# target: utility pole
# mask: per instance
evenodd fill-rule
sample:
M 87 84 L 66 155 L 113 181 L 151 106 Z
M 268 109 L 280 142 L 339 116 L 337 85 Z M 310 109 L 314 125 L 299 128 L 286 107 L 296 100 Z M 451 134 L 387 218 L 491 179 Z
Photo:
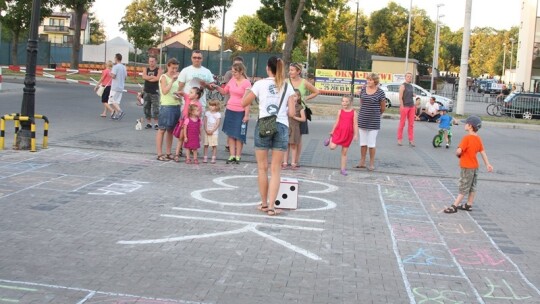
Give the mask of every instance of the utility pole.
M 461 61 L 459 79 L 458 93 L 457 100 L 456 113 L 460 115 L 464 115 L 464 110 L 465 106 L 467 85 L 466 86 L 468 71 L 469 48 L 470 46 L 470 28 L 471 22 L 472 0 L 466 0 L 465 15 L 462 44 Z
M 219 76 L 223 75 L 222 71 L 223 67 L 223 58 L 224 46 L 225 24 L 226 4 L 226 0 L 224 0 L 223 8 L 222 21 L 221 43 L 220 54 L 219 72 Z
M 434 77 L 436 70 L 438 73 L 438 60 L 439 38 L 439 18 L 443 16 L 439 16 L 439 8 L 445 4 L 438 4 L 437 7 L 437 14 L 435 36 L 432 67 L 431 78 L 431 82 L 430 89 L 431 93 L 434 93 L 434 89 L 436 89 L 436 87 L 434 84 Z
M 359 2 L 357 1 L 356 1 L 356 15 L 355 30 L 354 49 L 353 67 L 352 72 L 351 94 L 353 96 L 354 96 L 355 78 L 356 67 L 357 47 L 357 41 L 358 21 Z
M 409 10 L 408 25 L 407 39 L 406 52 L 405 65 L 405 69 L 404 74 L 408 72 L 409 51 L 410 45 L 410 37 L 411 27 L 412 7 L 412 0 L 410 0 Z M 414 72 L 413 71 L 413 75 L 416 76 Z

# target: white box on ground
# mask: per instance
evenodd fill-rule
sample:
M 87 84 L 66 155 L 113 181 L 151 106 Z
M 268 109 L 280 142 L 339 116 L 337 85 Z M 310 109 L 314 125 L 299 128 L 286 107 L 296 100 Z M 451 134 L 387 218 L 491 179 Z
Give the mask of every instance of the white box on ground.
M 298 180 L 293 178 L 288 178 L 282 177 L 280 181 L 280 185 L 277 197 L 275 203 L 275 208 L 288 209 L 297 209 L 298 203 Z

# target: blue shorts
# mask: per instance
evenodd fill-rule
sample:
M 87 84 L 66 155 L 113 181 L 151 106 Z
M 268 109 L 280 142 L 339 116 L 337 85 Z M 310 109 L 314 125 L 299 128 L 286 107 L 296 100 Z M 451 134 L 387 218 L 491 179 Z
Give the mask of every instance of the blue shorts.
M 282 151 L 286 151 L 288 147 L 289 137 L 289 128 L 285 125 L 281 123 L 277 122 L 277 132 L 273 136 L 261 137 L 259 134 L 259 126 L 258 121 L 255 127 L 254 141 L 254 145 L 256 150 L 269 150 L 269 149 Z
M 172 131 L 175 127 L 180 117 L 180 107 L 177 105 L 173 106 L 160 106 L 159 110 L 158 123 L 158 128 L 164 130 L 170 130 Z

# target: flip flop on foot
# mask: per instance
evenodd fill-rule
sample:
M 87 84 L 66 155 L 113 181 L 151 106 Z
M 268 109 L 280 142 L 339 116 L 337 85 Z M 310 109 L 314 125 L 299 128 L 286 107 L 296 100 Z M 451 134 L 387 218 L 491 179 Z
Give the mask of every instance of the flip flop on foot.
M 264 212 L 268 212 L 269 208 L 268 205 L 262 205 L 262 203 L 258 205 L 257 209 L 260 211 Z
M 359 165 L 355 166 L 355 168 L 366 168 L 366 166 L 364 165 Z
M 269 209 L 267 210 L 267 214 L 270 216 L 275 216 L 281 214 L 281 211 L 280 210 L 276 210 L 274 207 L 273 209 Z

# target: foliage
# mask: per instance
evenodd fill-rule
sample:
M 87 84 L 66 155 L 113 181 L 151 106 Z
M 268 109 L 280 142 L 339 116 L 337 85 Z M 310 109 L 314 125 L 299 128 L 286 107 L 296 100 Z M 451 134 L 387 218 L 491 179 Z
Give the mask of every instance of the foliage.
M 206 33 L 211 34 L 218 37 L 221 37 L 221 32 L 217 27 L 213 25 L 209 25 L 205 31 Z
M 18 64 L 17 60 L 18 44 L 21 36 L 29 32 L 32 12 L 32 0 L 2 0 L 0 3 L 0 8 L 7 12 L 4 17 L 0 16 L 0 21 L 2 24 L 2 28 L 11 31 L 12 45 L 11 52 L 12 64 L 16 65 Z M 40 14 L 40 20 L 52 13 L 52 7 L 56 4 L 56 0 L 43 0 L 41 5 Z
M 90 8 L 95 0 L 59 0 L 60 4 L 69 10 L 72 10 L 74 14 L 73 15 L 75 27 L 74 32 L 76 33 L 73 38 L 73 43 L 71 63 L 71 69 L 78 69 L 80 48 L 81 46 L 80 42 L 81 22 L 83 14 Z
M 287 34 L 283 54 L 283 59 L 286 63 L 290 62 L 292 49 L 298 42 L 295 38 L 301 28 L 300 36 L 302 41 L 308 35 L 316 39 L 320 38 L 323 34 L 325 17 L 331 8 L 335 7 L 337 1 L 333 0 L 261 0 L 262 7 L 257 12 L 258 17 L 266 24 Z
M 382 33 L 378 38 L 376 42 L 370 47 L 370 51 L 379 55 L 384 56 L 391 56 L 392 54 L 390 49 L 388 40 L 385 33 Z
M 160 31 L 162 22 L 156 9 L 156 0 L 136 0 L 126 7 L 125 14 L 119 23 L 120 30 L 126 33 L 129 41 L 134 45 L 135 49 L 140 49 L 152 46 L 158 41 L 160 40 Z
M 96 18 L 93 12 L 89 14 L 90 32 L 90 43 L 93 44 L 100 44 L 106 41 L 106 35 L 105 35 L 103 23 Z
M 271 33 L 273 29 L 268 25 L 262 22 L 256 15 L 252 16 L 246 16 L 246 15 L 238 18 L 236 22 L 235 21 L 235 26 L 232 34 L 237 41 L 242 45 L 242 51 L 256 51 L 260 50 L 265 49 L 269 46 L 269 38 Z
M 298 62 L 302 63 L 307 61 L 307 58 L 305 48 L 297 47 L 293 49 L 291 59 L 293 60 L 290 62 Z
M 203 20 L 207 20 L 211 23 L 215 22 L 216 18 L 222 15 L 223 6 L 229 8 L 233 0 L 158 0 L 159 6 L 166 9 L 165 15 L 169 17 L 167 21 L 172 24 L 176 24 L 181 21 L 190 25 L 194 34 L 193 41 L 193 49 L 200 49 L 200 39 Z

